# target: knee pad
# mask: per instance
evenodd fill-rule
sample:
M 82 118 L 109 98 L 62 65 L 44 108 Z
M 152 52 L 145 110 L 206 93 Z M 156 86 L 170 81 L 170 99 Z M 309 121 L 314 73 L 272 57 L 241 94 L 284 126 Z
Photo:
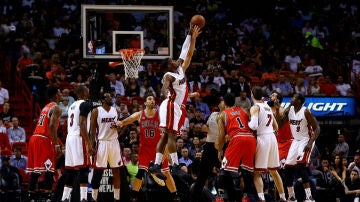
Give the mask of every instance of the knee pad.
M 145 171 L 144 169 L 139 169 L 135 177 L 138 179 L 140 179 L 140 180 L 144 177 Z
M 86 184 L 88 183 L 88 179 L 89 169 L 87 168 L 82 168 L 81 170 L 80 168 L 79 175 L 79 183 L 82 184 Z
M 92 176 L 91 184 L 93 189 L 98 189 L 100 186 L 100 182 L 102 178 L 103 172 L 103 170 L 98 170 L 94 169 L 93 178 Z

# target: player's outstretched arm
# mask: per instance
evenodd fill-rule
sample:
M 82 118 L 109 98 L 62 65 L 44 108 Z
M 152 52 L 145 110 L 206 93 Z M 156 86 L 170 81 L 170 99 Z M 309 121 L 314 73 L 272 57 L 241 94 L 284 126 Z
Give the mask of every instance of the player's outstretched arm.
M 141 112 L 136 112 L 134 113 L 125 119 L 121 121 L 118 121 L 117 124 L 119 127 L 122 127 L 130 124 L 140 119 L 140 116 Z
M 190 64 L 193 54 L 195 47 L 196 40 L 197 38 L 201 32 L 199 27 L 195 25 L 191 28 L 192 30 L 192 32 L 190 46 L 185 59 L 183 64 L 182 65 L 183 72 L 186 72 L 187 69 Z

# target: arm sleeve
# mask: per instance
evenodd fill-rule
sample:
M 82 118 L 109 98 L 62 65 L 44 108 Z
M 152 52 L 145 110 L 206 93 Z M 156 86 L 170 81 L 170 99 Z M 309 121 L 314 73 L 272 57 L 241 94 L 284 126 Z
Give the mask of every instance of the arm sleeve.
M 179 57 L 180 58 L 184 60 L 185 60 L 187 54 L 190 46 L 191 36 L 192 35 L 187 35 L 183 45 L 182 48 L 181 53 Z
M 256 116 L 252 116 L 250 122 L 249 121 L 248 125 L 252 130 L 256 130 L 258 127 L 258 117 Z

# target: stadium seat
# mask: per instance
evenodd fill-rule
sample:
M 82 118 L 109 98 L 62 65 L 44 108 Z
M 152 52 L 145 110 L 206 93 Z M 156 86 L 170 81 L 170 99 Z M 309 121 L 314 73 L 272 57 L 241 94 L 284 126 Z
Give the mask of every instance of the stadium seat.
M 23 155 L 27 155 L 28 151 L 28 147 L 26 142 L 14 142 L 10 145 L 12 146 L 12 151 L 14 151 L 14 148 L 19 147 L 21 147 L 21 150 Z
M 5 133 L 0 133 L 0 146 L 1 150 L 7 150 L 11 151 L 12 147 L 11 149 L 11 146 L 8 135 Z

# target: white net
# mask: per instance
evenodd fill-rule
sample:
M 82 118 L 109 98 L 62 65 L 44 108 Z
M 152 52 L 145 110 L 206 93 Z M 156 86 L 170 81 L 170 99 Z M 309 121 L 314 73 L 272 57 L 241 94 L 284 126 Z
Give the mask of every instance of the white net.
M 125 79 L 130 78 L 138 78 L 138 72 L 140 63 L 145 51 L 143 50 L 145 49 L 121 49 L 120 51 L 125 69 Z

